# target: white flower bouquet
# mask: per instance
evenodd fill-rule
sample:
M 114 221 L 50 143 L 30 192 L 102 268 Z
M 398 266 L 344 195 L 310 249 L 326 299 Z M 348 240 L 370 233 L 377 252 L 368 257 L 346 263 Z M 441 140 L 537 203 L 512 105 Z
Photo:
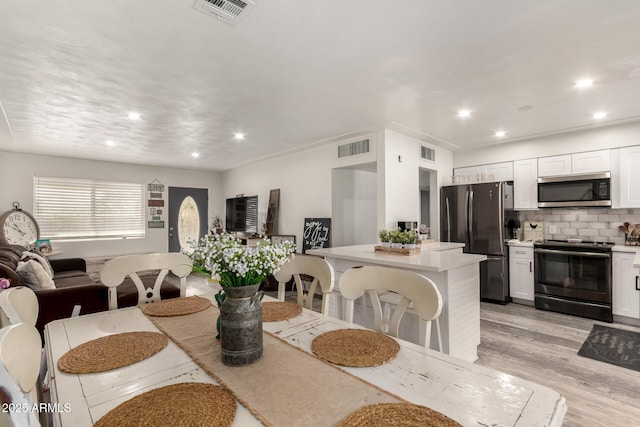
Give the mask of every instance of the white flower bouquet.
M 276 272 L 288 260 L 294 256 L 295 245 L 288 241 L 276 244 L 272 244 L 269 239 L 262 239 L 256 247 L 248 247 L 242 244 L 241 240 L 231 234 L 225 233 L 213 235 L 209 234 L 205 236 L 198 242 L 192 242 L 192 252 L 187 254 L 193 261 L 193 273 L 201 273 L 218 280 L 222 287 L 233 287 L 246 286 L 261 283 L 270 274 Z

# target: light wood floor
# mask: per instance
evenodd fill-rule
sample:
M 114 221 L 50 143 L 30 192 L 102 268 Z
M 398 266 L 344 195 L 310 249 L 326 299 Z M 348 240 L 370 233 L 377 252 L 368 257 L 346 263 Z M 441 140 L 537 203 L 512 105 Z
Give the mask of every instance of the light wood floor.
M 640 332 L 640 328 L 617 323 L 612 324 L 540 310 L 530 307 L 512 303 L 504 306 L 481 302 L 481 341 L 478 364 L 496 369 L 553 388 L 567 399 L 568 410 L 564 426 L 640 426 L 640 372 L 581 357 L 576 354 L 595 323 Z

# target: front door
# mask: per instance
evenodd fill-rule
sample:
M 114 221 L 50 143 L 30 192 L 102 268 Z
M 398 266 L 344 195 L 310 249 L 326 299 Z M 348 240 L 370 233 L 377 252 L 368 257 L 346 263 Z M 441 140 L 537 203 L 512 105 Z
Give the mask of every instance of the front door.
M 169 223 L 168 232 L 169 252 L 178 252 L 182 249 L 189 249 L 188 242 L 192 240 L 199 241 L 208 231 L 208 189 L 173 187 L 169 187 L 168 198 L 169 215 L 168 219 Z

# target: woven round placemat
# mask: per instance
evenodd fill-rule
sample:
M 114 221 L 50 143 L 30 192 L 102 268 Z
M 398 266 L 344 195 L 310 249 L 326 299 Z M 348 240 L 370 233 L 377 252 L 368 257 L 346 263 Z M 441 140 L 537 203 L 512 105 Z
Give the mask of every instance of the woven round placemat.
M 231 426 L 236 414 L 236 401 L 230 391 L 215 385 L 200 383 L 181 383 L 155 389 L 137 396 L 121 404 L 110 411 L 97 421 L 94 427 L 146 426 Z
M 317 357 L 338 365 L 352 367 L 367 367 L 381 365 L 393 359 L 400 350 L 400 346 L 394 339 L 379 332 L 361 329 L 342 329 L 324 333 L 316 337 L 312 342 L 312 351 Z
M 168 345 L 168 339 L 164 334 L 155 332 L 128 332 L 102 337 L 82 344 L 71 349 L 59 359 L 57 365 L 60 370 L 67 373 L 77 374 L 102 372 L 126 366 L 145 359 L 160 351 Z
M 190 296 L 192 297 L 176 298 L 163 300 L 140 306 L 143 313 L 149 316 L 163 317 L 167 317 L 185 315 L 195 313 L 204 310 L 213 304 L 207 299 L 196 296 Z
M 407 403 L 380 403 L 366 406 L 355 411 L 348 416 L 337 425 L 340 427 L 381 427 L 392 426 L 439 427 L 461 427 L 461 424 L 442 414 L 436 411 L 426 407 Z
M 263 322 L 273 322 L 287 320 L 302 314 L 302 308 L 297 304 L 290 302 L 264 302 L 262 305 L 262 314 Z

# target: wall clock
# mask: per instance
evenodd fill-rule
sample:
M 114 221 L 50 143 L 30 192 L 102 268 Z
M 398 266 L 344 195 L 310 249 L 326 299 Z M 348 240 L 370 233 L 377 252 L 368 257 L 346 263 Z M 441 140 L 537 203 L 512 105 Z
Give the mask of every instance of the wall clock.
M 19 202 L 13 202 L 14 209 L 3 213 L 0 217 L 0 244 L 4 245 L 13 244 L 24 246 L 28 246 L 33 245 L 40 236 L 40 231 L 39 226 L 35 218 L 28 212 L 21 209 Z

